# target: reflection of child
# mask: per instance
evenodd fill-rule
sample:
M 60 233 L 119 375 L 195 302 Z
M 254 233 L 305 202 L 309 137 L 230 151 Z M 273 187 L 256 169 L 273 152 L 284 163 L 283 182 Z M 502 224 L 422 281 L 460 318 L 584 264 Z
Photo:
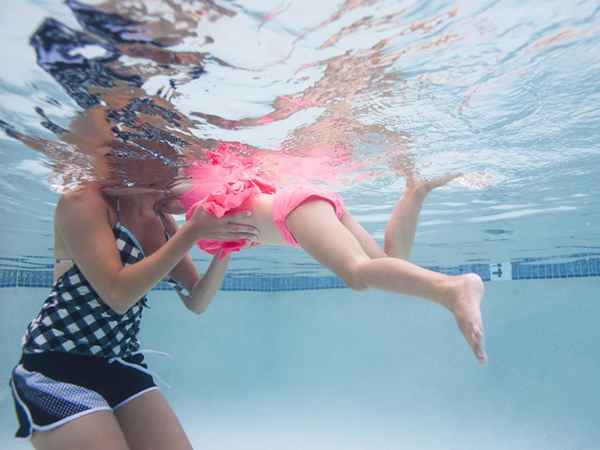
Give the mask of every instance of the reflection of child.
M 481 279 L 475 274 L 449 276 L 427 270 L 406 261 L 413 241 L 420 208 L 426 196 L 432 189 L 448 182 L 457 176 L 449 176 L 426 181 L 408 174 L 405 193 L 395 208 L 386 229 L 384 251 L 366 231 L 344 208 L 342 200 L 338 195 L 304 185 L 280 190 L 263 177 L 253 160 L 228 151 L 223 144 L 216 151 L 208 153 L 205 160 L 195 162 L 187 171 L 188 180 L 173 188 L 186 212 L 187 219 L 202 213 L 219 217 L 249 211 L 247 222 L 259 230 L 259 243 L 275 245 L 292 245 L 301 247 L 318 261 L 341 277 L 350 288 L 357 290 L 375 288 L 428 299 L 445 307 L 453 313 L 460 329 L 479 361 L 483 363 L 486 357 L 483 347 L 483 327 L 480 310 L 484 289 Z M 198 241 L 199 247 L 211 253 L 235 251 L 248 243 L 243 241 Z

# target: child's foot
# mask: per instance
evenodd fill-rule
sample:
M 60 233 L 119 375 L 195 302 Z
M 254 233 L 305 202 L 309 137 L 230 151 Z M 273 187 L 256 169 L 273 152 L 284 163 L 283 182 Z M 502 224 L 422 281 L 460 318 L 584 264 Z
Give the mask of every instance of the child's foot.
M 419 174 L 415 167 L 413 167 L 411 162 L 402 157 L 403 158 L 396 158 L 392 163 L 392 168 L 397 174 L 406 178 L 406 184 L 405 195 L 414 195 L 421 198 L 423 200 L 432 190 L 445 185 L 451 181 L 463 175 L 460 173 L 452 173 L 428 179 Z
M 419 175 L 412 174 L 406 175 L 406 184 L 405 195 L 412 195 L 424 201 L 428 194 L 433 190 L 446 184 L 463 175 L 460 173 L 452 173 L 449 174 L 429 179 L 423 177 Z
M 412 191 L 425 197 L 430 192 L 434 189 L 445 185 L 451 181 L 461 176 L 461 173 L 453 173 L 445 175 L 428 179 L 420 177 L 415 177 L 407 178 L 407 189 Z
M 481 316 L 480 305 L 484 292 L 484 286 L 480 277 L 475 274 L 467 274 L 453 278 L 452 294 L 447 306 L 453 314 L 461 331 L 479 362 L 483 365 L 487 360 L 487 356 L 484 349 L 483 340 L 483 325 Z

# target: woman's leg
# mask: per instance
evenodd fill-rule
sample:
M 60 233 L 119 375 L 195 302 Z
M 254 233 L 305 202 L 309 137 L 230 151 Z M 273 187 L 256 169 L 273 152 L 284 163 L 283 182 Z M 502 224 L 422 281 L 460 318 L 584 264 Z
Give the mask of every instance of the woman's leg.
M 455 317 L 462 333 L 478 359 L 483 363 L 486 358 L 483 348 L 483 328 L 480 310 L 480 304 L 484 290 L 483 284 L 477 275 L 448 276 L 425 269 L 397 258 L 385 257 L 371 259 L 351 231 L 338 220 L 331 204 L 323 200 L 312 200 L 304 203 L 289 214 L 285 222 L 301 246 L 318 261 L 341 277 L 352 288 L 358 290 L 369 288 L 375 288 L 428 299 L 449 309 Z
M 63 450 L 67 449 L 80 450 L 129 450 L 127 442 L 113 413 L 109 411 L 98 411 L 83 416 L 49 431 L 37 431 L 33 433 L 31 440 L 32 444 L 36 450 Z
M 191 450 L 192 447 L 175 414 L 160 391 L 155 389 L 145 393 L 120 406 L 115 410 L 115 414 L 131 450 Z

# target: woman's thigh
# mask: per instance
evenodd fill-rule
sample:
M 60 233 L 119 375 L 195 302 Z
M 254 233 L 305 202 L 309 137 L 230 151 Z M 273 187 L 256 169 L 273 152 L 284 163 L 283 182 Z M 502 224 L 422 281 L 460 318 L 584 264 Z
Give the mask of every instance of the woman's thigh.
M 129 450 L 125 437 L 113 413 L 109 411 L 98 411 L 80 417 L 49 431 L 35 431 L 31 438 L 32 445 L 37 450 Z
M 192 447 L 175 414 L 162 394 L 159 390 L 154 389 L 135 398 L 116 409 L 115 414 L 131 450 L 191 450 Z

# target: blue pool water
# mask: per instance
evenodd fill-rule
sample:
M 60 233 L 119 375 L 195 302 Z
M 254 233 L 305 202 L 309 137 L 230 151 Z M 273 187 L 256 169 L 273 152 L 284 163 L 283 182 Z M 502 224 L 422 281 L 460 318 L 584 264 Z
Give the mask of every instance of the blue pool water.
M 301 291 L 290 293 L 221 293 L 204 317 L 191 316 L 167 293 L 155 294 L 142 331 L 143 346 L 169 352 L 173 358 L 149 356 L 151 366 L 173 387 L 164 390 L 196 447 L 210 449 L 373 449 L 377 448 L 433 450 L 568 449 L 595 449 L 600 439 L 597 384 L 600 370 L 596 345 L 600 336 L 598 326 L 597 279 L 552 281 L 525 281 L 490 284 L 484 308 L 490 363 L 484 368 L 479 367 L 463 344 L 449 315 L 422 302 L 379 293 L 353 295 L 346 290 Z M 3 289 L 2 368 L 5 375 L 18 356 L 18 343 L 23 328 L 38 306 L 44 289 L 13 289 Z M 0 449 L 20 449 L 28 446 L 12 440 L 15 425 L 8 390 L 2 389 L 0 417 Z
M 156 291 L 143 328 L 143 346 L 171 353 L 172 359 L 153 358 L 150 363 L 173 387 L 165 391 L 197 449 L 506 449 L 593 450 L 600 442 L 598 329 L 600 256 L 600 133 L 598 128 L 600 91 L 600 7 L 595 1 L 359 1 L 89 1 L 96 9 L 128 17 L 145 25 L 127 36 L 140 47 L 128 50 L 99 23 L 85 22 L 74 2 L 7 0 L 1 14 L 0 119 L 19 132 L 56 142 L 55 152 L 38 153 L 0 130 L 0 351 L 0 449 L 28 448 L 11 437 L 16 424 L 6 382 L 11 368 L 18 359 L 20 338 L 28 321 L 35 315 L 49 287 L 52 262 L 52 213 L 59 193 L 81 169 L 47 124 L 66 128 L 76 113 L 89 106 L 92 89 L 72 90 L 37 59 L 30 39 L 43 21 L 50 18 L 70 33 L 83 32 L 90 41 L 66 53 L 114 71 L 150 95 L 163 94 L 180 113 L 192 119 L 195 138 L 235 141 L 276 152 L 310 148 L 311 139 L 347 149 L 358 167 L 329 186 L 343 194 L 349 210 L 381 242 L 386 220 L 405 183 L 390 168 L 388 150 L 400 144 L 425 176 L 460 170 L 467 176 L 433 193 L 423 209 L 414 251 L 414 262 L 449 274 L 476 270 L 488 283 L 484 309 L 490 365 L 478 368 L 446 313 L 423 302 L 376 292 L 356 294 L 298 250 L 262 247 L 235 256 L 222 293 L 202 318 L 187 314 L 170 291 Z M 208 259 L 194 249 L 194 259 L 201 268 Z M 138 50 L 152 46 L 152 55 Z M 110 51 L 118 56 L 106 63 Z

